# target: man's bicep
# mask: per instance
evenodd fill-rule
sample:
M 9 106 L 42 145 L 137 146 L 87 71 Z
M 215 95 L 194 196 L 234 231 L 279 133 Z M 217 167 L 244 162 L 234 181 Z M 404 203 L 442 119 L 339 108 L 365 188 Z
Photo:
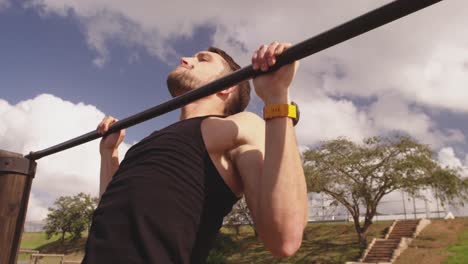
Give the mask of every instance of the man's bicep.
M 258 196 L 259 196 L 259 187 L 263 168 L 263 164 L 264 158 L 263 151 L 257 147 L 247 146 L 242 146 L 238 151 L 236 155 L 236 164 L 237 170 L 242 181 L 244 195 L 248 206 L 250 210 L 255 221 L 256 217 Z

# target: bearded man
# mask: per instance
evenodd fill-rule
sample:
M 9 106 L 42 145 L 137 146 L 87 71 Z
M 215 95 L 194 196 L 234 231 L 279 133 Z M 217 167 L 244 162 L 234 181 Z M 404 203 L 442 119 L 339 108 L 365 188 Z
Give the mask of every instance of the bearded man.
M 223 217 L 229 213 L 236 201 L 244 195 L 261 241 L 272 254 L 280 257 L 291 256 L 299 249 L 308 216 L 306 185 L 293 125 L 294 116 L 278 109 L 294 109 L 289 97 L 289 88 L 298 66 L 297 61 L 253 80 L 256 93 L 265 103 L 265 120 L 252 113 L 244 112 L 250 98 L 250 87 L 247 81 L 184 106 L 181 110 L 179 121 L 150 135 L 130 148 L 120 164 L 117 150 L 125 135 L 123 130 L 107 136 L 101 142 L 100 203 L 94 214 L 83 263 L 182 263 L 204 263 L 222 224 Z M 191 57 L 183 57 L 180 64 L 168 76 L 167 85 L 172 96 L 179 96 L 240 68 L 228 54 L 216 48 L 210 48 Z M 263 45 L 253 53 L 252 64 L 255 70 L 266 71 L 276 63 L 276 57 L 284 52 L 291 44 L 274 42 L 269 45 Z M 107 116 L 98 126 L 99 133 L 103 134 L 118 120 Z

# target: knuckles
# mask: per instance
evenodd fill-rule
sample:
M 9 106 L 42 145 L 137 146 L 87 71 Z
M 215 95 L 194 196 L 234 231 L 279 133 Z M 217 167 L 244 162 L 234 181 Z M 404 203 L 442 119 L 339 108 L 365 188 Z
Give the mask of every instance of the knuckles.
M 270 45 L 263 44 L 256 50 L 254 52 L 251 59 L 252 65 L 254 70 L 258 70 L 267 71 L 269 67 L 273 66 L 276 62 L 276 56 L 281 54 L 292 45 L 291 43 L 274 41 L 269 44 Z
M 111 125 L 119 120 L 111 116 L 106 116 L 106 118 L 105 116 L 99 125 L 98 124 L 97 130 L 100 135 L 105 134 L 108 130 Z
M 277 52 L 278 50 L 282 50 L 292 45 L 289 43 L 281 43 L 277 41 L 274 41 L 268 45 L 263 44 L 253 53 L 252 58 L 252 62 L 256 62 L 261 61 L 273 56 L 278 55 Z

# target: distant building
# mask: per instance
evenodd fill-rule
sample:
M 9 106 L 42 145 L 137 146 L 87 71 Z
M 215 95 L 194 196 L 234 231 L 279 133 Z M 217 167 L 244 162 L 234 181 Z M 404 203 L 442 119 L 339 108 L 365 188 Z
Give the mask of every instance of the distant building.
M 45 221 L 26 221 L 24 227 L 24 232 L 42 232 L 44 231 Z

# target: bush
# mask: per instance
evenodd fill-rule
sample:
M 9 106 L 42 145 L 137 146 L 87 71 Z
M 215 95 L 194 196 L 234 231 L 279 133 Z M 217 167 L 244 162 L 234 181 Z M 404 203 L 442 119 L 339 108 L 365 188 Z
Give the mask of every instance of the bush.
M 216 250 L 212 250 L 209 255 L 207 259 L 207 264 L 226 264 L 227 262 L 227 260 L 223 252 L 221 252 Z
M 227 263 L 227 259 L 225 255 L 230 252 L 238 250 L 238 246 L 231 236 L 227 235 L 228 234 L 219 233 L 215 241 L 213 249 L 211 250 L 209 255 L 207 259 L 207 264 L 223 264 Z

